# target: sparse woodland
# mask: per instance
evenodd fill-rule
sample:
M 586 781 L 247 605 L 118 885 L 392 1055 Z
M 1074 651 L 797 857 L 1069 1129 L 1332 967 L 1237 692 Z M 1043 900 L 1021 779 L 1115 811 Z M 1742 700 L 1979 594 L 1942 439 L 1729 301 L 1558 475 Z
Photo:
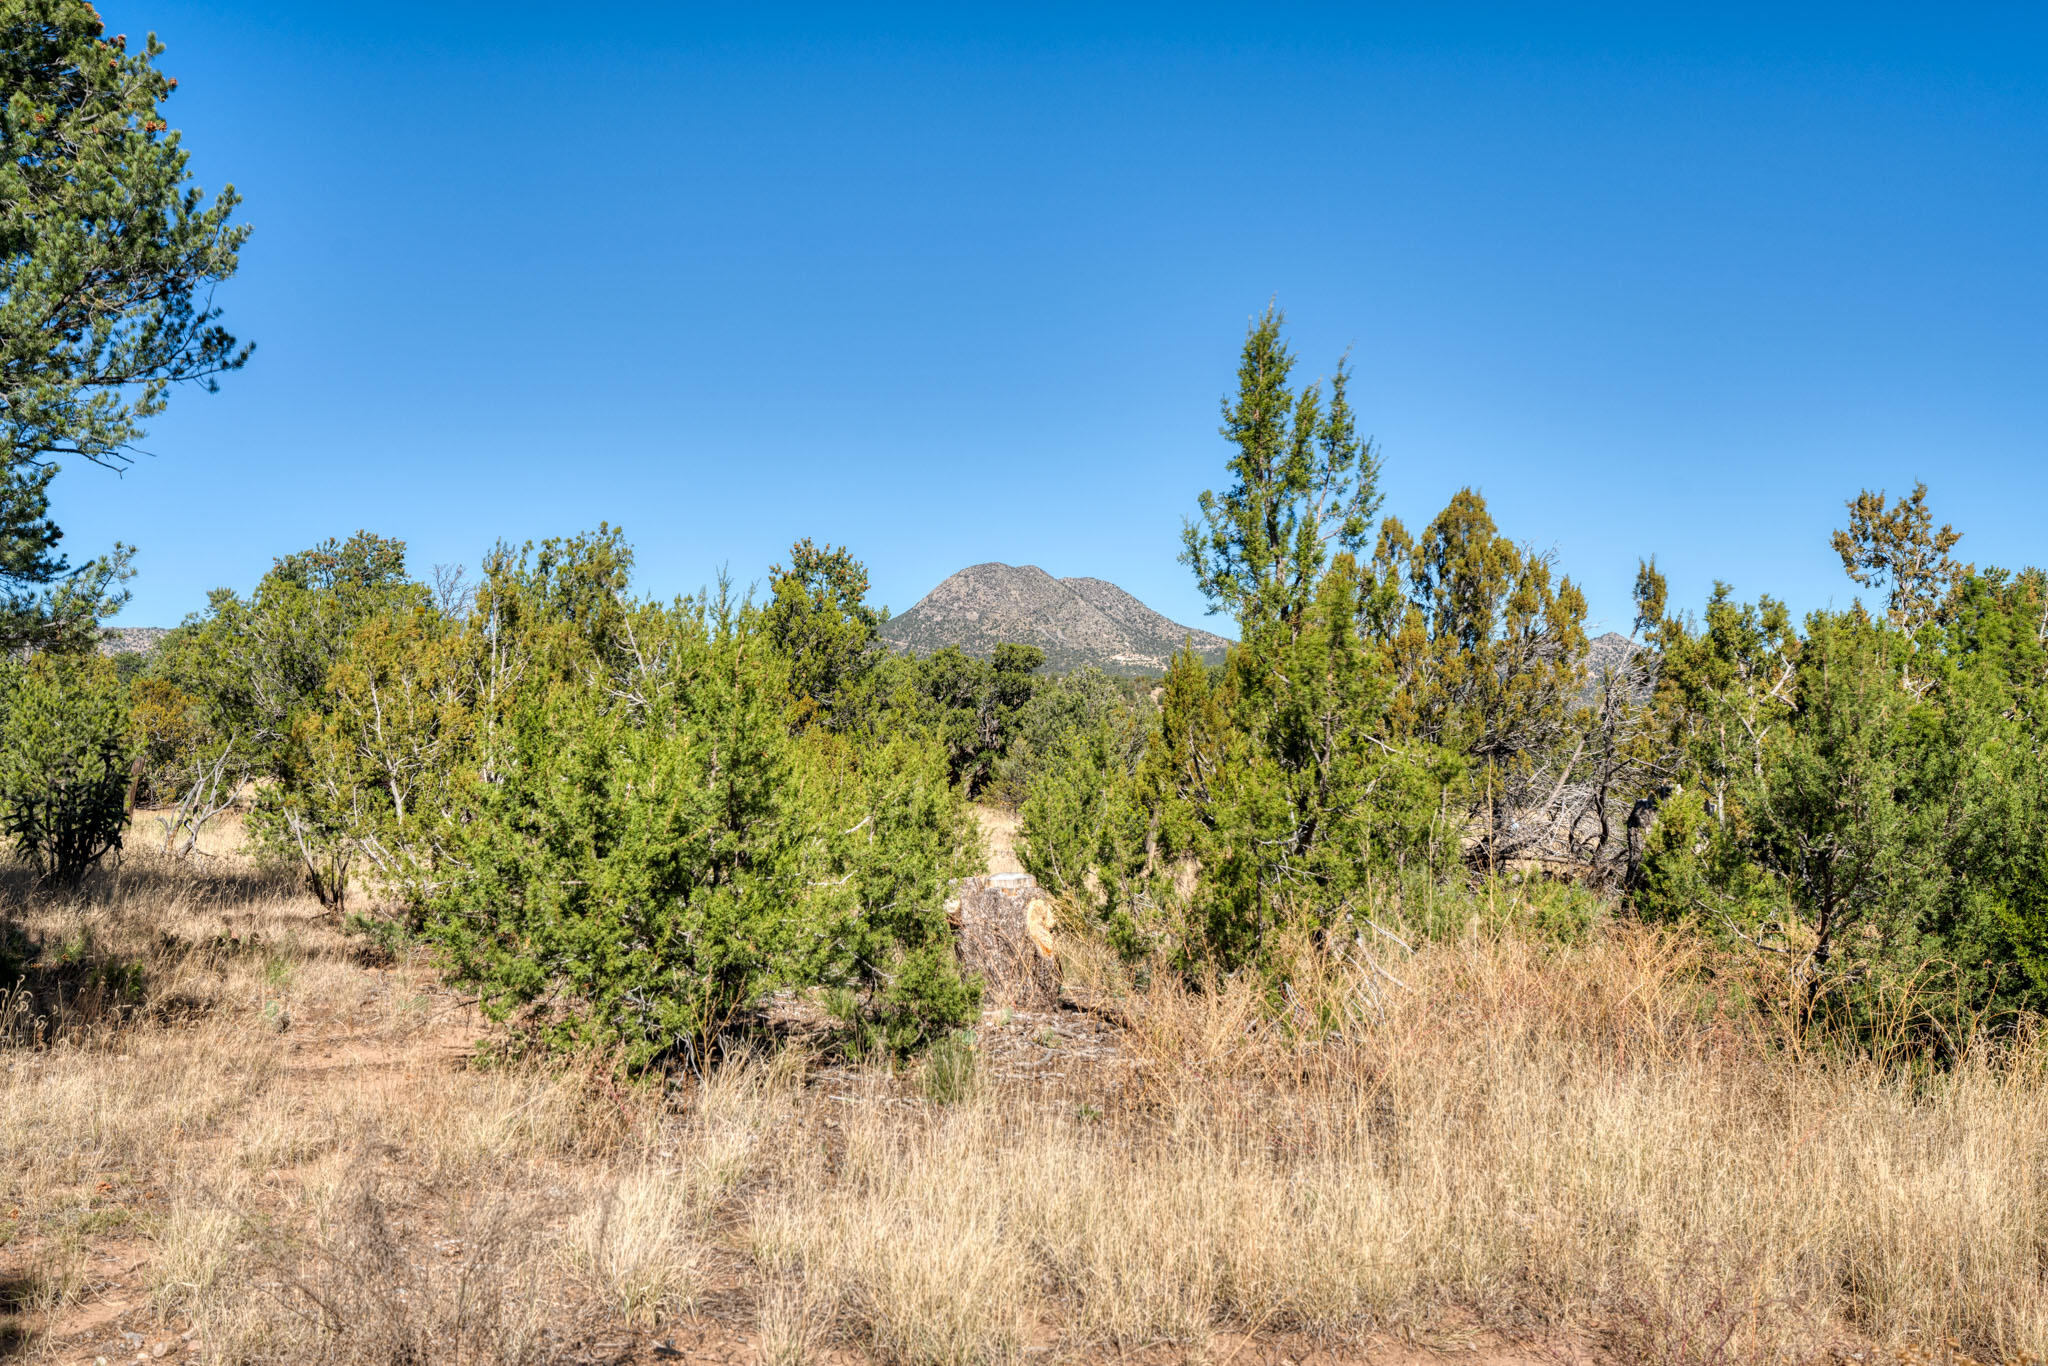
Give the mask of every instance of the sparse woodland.
M 1237 637 L 1220 666 L 1185 651 L 1158 680 L 1047 672 L 1038 649 L 893 654 L 855 553 L 805 539 L 759 584 L 658 601 L 634 591 L 632 546 L 616 528 L 487 550 L 475 572 L 409 565 L 403 544 L 365 531 L 282 556 L 247 593 L 225 589 L 147 654 L 98 655 L 96 627 L 121 605 L 125 550 L 71 567 L 47 514 L 55 458 L 118 463 L 176 382 L 208 384 L 249 357 L 204 302 L 237 265 L 233 191 L 202 201 L 158 109 L 173 85 L 75 0 L 0 0 L 0 459 L 0 826 L 0 1356 L 227 1361 L 879 1360 L 921 1366 L 1049 1360 L 2005 1361 L 2048 1355 L 2048 575 L 1963 563 L 1925 488 L 1854 496 L 1834 545 L 1860 600 L 1799 619 L 1771 597 L 1673 604 L 1653 558 L 1640 565 L 1632 646 L 1591 667 L 1582 593 L 1466 490 L 1418 528 L 1385 513 L 1345 368 L 1304 383 L 1273 308 L 1251 323 L 1223 410 L 1221 471 L 1184 529 L 1184 563 Z M 1021 1009 L 960 963 L 948 900 L 991 856 L 976 809 L 1005 811 L 1016 858 L 1057 905 L 1061 1008 Z

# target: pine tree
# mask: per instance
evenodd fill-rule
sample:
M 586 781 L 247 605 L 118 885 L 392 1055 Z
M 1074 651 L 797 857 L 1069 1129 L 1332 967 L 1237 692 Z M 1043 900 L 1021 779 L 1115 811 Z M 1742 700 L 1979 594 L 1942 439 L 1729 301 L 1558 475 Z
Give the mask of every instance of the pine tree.
M 210 292 L 234 273 L 247 229 L 229 222 L 238 198 L 230 187 L 208 204 L 189 182 L 186 152 L 160 109 L 176 85 L 153 65 L 163 48 L 153 34 L 134 52 L 123 37 L 107 38 L 95 10 L 83 0 L 0 0 L 0 649 L 78 643 L 124 599 L 125 548 L 73 571 L 56 549 L 61 533 L 48 517 L 49 483 L 67 456 L 118 467 L 178 382 L 213 388 L 219 375 L 243 365 L 250 352 L 219 326 Z

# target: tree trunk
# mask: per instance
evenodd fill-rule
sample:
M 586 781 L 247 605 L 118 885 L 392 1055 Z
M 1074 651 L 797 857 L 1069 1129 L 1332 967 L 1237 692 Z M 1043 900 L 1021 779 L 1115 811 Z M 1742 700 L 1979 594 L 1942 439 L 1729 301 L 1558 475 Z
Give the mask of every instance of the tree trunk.
M 1052 903 L 1030 874 L 1014 873 L 961 878 L 945 908 L 955 931 L 957 953 L 965 971 L 981 974 L 986 986 L 986 999 L 996 1004 L 1031 1010 L 1052 1009 L 1060 1002 L 1060 977 L 1052 930 L 1054 917 Z

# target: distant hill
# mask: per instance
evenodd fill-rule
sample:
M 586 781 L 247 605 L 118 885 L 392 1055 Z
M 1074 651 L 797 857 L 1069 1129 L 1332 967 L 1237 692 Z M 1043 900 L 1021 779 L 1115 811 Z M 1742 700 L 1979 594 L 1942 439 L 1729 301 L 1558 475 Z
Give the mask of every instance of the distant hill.
M 108 656 L 153 652 L 169 632 L 169 628 L 149 627 L 113 627 L 105 630 L 99 643 L 99 653 Z
M 1644 648 L 1630 637 L 1611 631 L 1589 640 L 1584 662 L 1585 676 L 1580 693 L 1580 702 L 1592 705 L 1600 694 L 1600 684 L 1608 672 L 1625 669 Z M 1656 660 L 1647 660 L 1647 673 L 1638 676 L 1628 690 L 1636 702 L 1646 701 L 1649 696 L 1656 672 Z
M 885 623 L 879 635 L 890 647 L 923 656 L 952 645 L 971 655 L 987 657 L 1003 641 L 1034 645 L 1045 651 L 1047 668 L 1060 672 L 1091 665 L 1117 675 L 1161 673 L 1186 639 L 1206 661 L 1220 662 L 1230 642 L 1212 633 L 1176 624 L 1113 584 L 1094 578 L 1057 579 L 1038 567 L 989 563 L 967 567 L 943 581 L 916 605 Z
M 1597 679 L 1610 669 L 1624 667 L 1642 647 L 1630 637 L 1611 631 L 1589 640 L 1585 664 L 1588 675 Z

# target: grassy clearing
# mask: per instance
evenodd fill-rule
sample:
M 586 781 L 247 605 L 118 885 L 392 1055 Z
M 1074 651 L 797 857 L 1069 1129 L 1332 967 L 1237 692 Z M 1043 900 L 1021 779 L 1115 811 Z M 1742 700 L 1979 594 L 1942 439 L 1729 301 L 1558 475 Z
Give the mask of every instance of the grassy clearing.
M 482 1022 L 423 962 L 382 960 L 332 928 L 312 904 L 222 850 L 193 866 L 132 854 L 120 872 L 67 899 L 8 882 L 9 913 L 34 947 L 34 964 L 0 1013 L 0 1308 L 14 1349 L 55 1359 L 132 1358 L 137 1346 L 215 1361 L 649 1359 L 659 1343 L 782 1364 L 847 1353 L 906 1364 L 1303 1354 L 1377 1359 L 1417 1344 L 1479 1361 L 1538 1350 L 1627 1361 L 1808 1361 L 1894 1350 L 2012 1360 L 2048 1351 L 2048 1046 L 1985 1048 L 1942 1073 L 1801 1057 L 1712 987 L 1692 947 L 1612 928 L 1565 949 L 1488 931 L 1393 962 L 1399 986 L 1368 967 L 1323 963 L 1277 1015 L 1247 982 L 1137 988 L 1109 963 L 1077 955 L 1068 981 L 1098 1015 L 1034 1016 L 991 1008 L 974 1037 L 899 1073 L 790 1048 L 669 1090 L 615 1084 L 601 1069 L 481 1064 Z

